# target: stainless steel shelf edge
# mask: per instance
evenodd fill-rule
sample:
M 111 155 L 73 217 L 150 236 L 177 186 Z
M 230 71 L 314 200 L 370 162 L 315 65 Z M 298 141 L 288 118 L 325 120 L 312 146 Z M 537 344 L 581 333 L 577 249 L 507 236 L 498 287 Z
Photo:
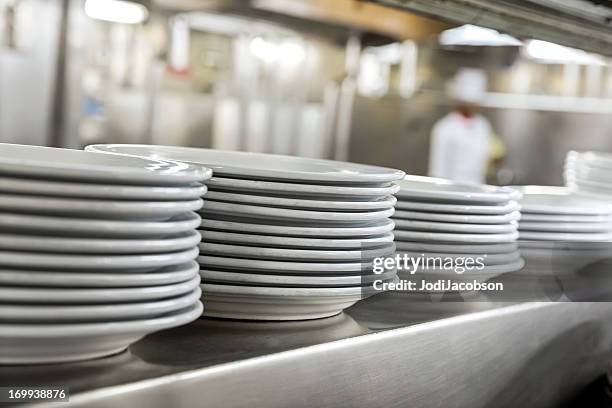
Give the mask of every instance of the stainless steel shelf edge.
M 478 407 L 493 406 L 551 406 L 569 397 L 605 371 L 607 360 L 612 357 L 612 303 L 526 303 L 443 319 L 253 358 L 82 393 L 74 396 L 69 407 L 180 407 L 203 406 L 217 407 L 358 406 Z

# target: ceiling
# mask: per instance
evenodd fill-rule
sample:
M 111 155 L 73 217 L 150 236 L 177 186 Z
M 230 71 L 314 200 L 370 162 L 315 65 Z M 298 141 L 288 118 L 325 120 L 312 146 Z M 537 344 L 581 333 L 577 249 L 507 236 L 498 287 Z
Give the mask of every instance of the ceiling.
M 467 23 L 495 29 L 518 37 L 539 39 L 606 55 L 612 56 L 612 1 L 608 0 L 367 0 L 379 4 L 389 6 L 400 10 L 461 24 Z

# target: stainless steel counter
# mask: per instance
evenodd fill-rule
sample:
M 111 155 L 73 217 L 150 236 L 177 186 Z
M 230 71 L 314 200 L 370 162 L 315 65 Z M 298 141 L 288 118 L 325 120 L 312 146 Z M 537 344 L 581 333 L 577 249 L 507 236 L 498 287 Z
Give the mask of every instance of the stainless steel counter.
M 413 297 L 394 292 L 373 297 L 332 318 L 301 322 L 259 323 L 202 319 L 186 327 L 154 334 L 133 345 L 128 352 L 108 358 L 72 364 L 23 367 L 0 367 L 0 383 L 4 385 L 67 383 L 71 392 L 71 407 L 192 407 L 381 406 L 458 407 L 513 406 L 547 406 L 569 398 L 606 371 L 607 361 L 612 358 L 612 303 L 533 303 L 494 305 L 475 297 L 471 303 L 415 302 Z

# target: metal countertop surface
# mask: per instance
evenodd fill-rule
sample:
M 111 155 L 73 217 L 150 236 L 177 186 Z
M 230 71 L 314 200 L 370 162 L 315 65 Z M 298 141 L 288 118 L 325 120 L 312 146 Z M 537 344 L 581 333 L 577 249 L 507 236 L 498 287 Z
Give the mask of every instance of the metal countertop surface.
M 4 385 L 63 384 L 70 386 L 70 406 L 104 407 L 108 406 L 153 407 L 221 406 L 225 407 L 344 406 L 515 406 L 529 401 L 532 406 L 545 406 L 567 400 L 605 372 L 607 361 L 612 358 L 612 303 L 493 303 L 478 295 L 471 297 L 469 302 L 424 302 L 402 293 L 385 293 L 370 298 L 331 318 L 297 322 L 255 322 L 201 319 L 187 326 L 150 335 L 132 345 L 128 351 L 111 357 L 71 364 L 0 367 L 0 383 Z M 58 403 L 37 404 L 56 407 Z

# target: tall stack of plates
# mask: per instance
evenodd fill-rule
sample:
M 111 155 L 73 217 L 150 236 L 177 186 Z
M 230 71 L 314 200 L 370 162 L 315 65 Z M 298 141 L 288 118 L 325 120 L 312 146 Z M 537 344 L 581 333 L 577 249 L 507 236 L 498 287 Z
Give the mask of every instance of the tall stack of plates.
M 198 266 L 195 261 L 198 251 L 200 217 L 195 213 L 202 205 L 201 196 L 207 189 L 200 183 L 212 174 L 209 170 L 184 164 L 125 157 L 116 157 L 72 150 L 0 144 L 0 322 L 0 364 L 42 363 L 81 360 L 119 352 L 148 333 L 188 323 L 201 314 Z
M 566 184 L 570 189 L 583 195 L 598 197 L 609 200 L 612 196 L 612 154 L 597 152 L 581 152 L 572 151 L 567 154 L 565 164 L 565 175 Z
M 516 242 L 518 237 L 517 222 L 520 218 L 520 207 L 516 200 L 521 195 L 509 188 L 484 185 L 475 185 L 456 183 L 448 180 L 410 175 L 399 182 L 400 190 L 397 194 L 398 201 L 393 219 L 396 224 L 395 239 L 398 253 L 414 258 L 421 258 L 428 261 L 430 266 L 415 272 L 413 277 L 424 280 L 436 280 L 443 278 L 458 280 L 471 280 L 484 281 L 501 274 L 519 270 L 524 266 Z M 467 269 L 460 266 L 467 258 L 478 264 Z M 440 268 L 440 262 L 447 260 L 447 268 Z
M 561 283 L 560 287 L 562 294 L 575 300 L 588 300 L 605 299 L 610 300 L 609 260 L 612 259 L 612 205 L 603 201 L 577 194 L 564 187 L 536 186 L 516 187 L 524 194 L 521 203 L 523 208 L 522 218 L 519 225 L 521 244 L 521 252 L 527 261 L 529 273 L 554 276 Z
M 206 316 L 264 320 L 291 320 L 317 318 L 334 315 L 363 298 L 373 279 L 395 279 L 395 270 L 375 277 L 365 273 L 364 268 L 374 257 L 393 254 L 393 223 L 389 218 L 393 213 L 396 200 L 393 195 L 399 188 L 393 181 L 403 178 L 404 173 L 398 170 L 348 163 L 283 156 L 161 146 L 101 145 L 86 148 L 93 151 L 136 155 L 203 164 L 213 169 L 214 177 L 206 182 L 209 188 L 201 214 L 203 218 L 201 229 L 202 239 L 200 261 Z

